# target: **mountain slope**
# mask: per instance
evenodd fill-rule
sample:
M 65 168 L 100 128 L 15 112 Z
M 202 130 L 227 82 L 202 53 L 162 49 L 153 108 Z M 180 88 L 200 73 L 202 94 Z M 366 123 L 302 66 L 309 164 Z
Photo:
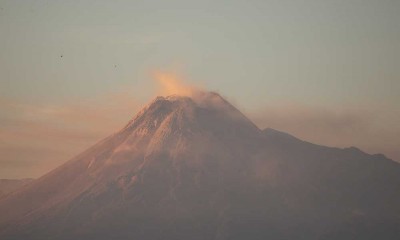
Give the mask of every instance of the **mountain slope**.
M 27 187 L 13 193 L 0 201 L 0 239 L 229 239 L 344 239 L 376 237 L 387 240 L 399 236 L 400 217 L 399 199 L 400 165 L 380 155 L 368 155 L 354 148 L 344 149 L 330 148 L 307 143 L 284 133 L 269 129 L 261 131 L 240 112 L 216 93 L 200 93 L 191 97 L 171 96 L 157 98 L 136 115 L 122 130 L 105 139 L 63 165 L 33 182 Z
M 324 147 L 299 140 L 285 133 L 281 133 L 274 130 L 263 130 L 267 147 L 266 156 L 267 162 L 275 162 L 275 166 L 274 172 L 279 180 L 276 188 L 283 191 L 289 205 L 295 206 L 296 211 L 300 211 L 305 220 L 313 220 L 309 227 L 313 228 L 320 224 L 323 230 L 319 239 L 397 239 L 400 235 L 400 206 L 397 202 L 400 198 L 400 168 L 398 163 L 388 159 L 381 154 L 371 155 L 364 153 L 358 149 L 353 147 L 343 149 Z
M 27 184 L 33 180 L 31 179 L 0 179 L 0 198 L 4 197 L 8 194 Z

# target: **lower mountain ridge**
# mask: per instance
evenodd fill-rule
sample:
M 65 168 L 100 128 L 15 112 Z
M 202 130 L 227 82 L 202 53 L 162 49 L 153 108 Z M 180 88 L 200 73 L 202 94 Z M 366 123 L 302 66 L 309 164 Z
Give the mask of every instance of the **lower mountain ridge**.
M 261 130 L 234 107 L 216 93 L 206 92 L 190 97 L 176 96 L 158 97 L 142 110 L 120 131 L 108 137 L 69 161 L 26 186 L 0 199 L 0 239 L 7 240 L 127 239 L 154 240 L 161 239 L 166 240 L 197 239 L 201 240 L 310 239 L 332 240 L 337 239 L 400 239 L 400 165 L 382 155 L 369 155 L 353 147 L 343 149 L 320 146 L 300 140 L 288 134 L 271 129 Z

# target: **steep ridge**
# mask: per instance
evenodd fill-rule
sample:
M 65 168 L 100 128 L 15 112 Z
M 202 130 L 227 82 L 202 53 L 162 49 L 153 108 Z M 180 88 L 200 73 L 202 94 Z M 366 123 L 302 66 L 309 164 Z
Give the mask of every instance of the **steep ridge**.
M 325 147 L 305 142 L 287 134 L 271 129 L 262 131 L 234 107 L 215 92 L 200 92 L 190 97 L 174 96 L 158 97 L 145 107 L 122 129 L 61 166 L 33 182 L 28 186 L 0 200 L 0 239 L 216 239 L 336 239 L 371 238 L 391 239 L 400 235 L 400 209 L 397 203 L 400 199 L 400 165 L 380 155 L 368 155 L 355 148 L 342 149 Z

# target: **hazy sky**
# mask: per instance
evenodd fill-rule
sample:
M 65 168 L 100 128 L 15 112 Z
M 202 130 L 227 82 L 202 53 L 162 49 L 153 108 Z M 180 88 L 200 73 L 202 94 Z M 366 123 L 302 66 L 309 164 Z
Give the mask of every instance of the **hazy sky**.
M 157 87 L 151 76 L 154 71 L 178 72 L 190 84 L 219 92 L 236 105 L 262 128 L 271 127 L 286 131 L 308 141 L 337 147 L 356 146 L 370 153 L 381 152 L 396 160 L 400 160 L 400 0 L 305 0 L 219 1 L 213 0 L 183 1 L 120 1 L 10 0 L 0 0 L 0 178 L 37 177 L 68 159 L 124 125 L 142 105 L 155 96 Z

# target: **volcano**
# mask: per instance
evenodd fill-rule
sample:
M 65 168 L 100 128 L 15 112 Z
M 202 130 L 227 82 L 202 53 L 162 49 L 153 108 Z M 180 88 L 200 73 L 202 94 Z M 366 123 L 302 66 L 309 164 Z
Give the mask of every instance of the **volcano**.
M 215 92 L 199 92 L 190 97 L 178 96 L 158 97 L 145 107 L 123 128 L 54 170 L 0 200 L 0 240 L 59 239 L 119 239 L 162 240 L 199 239 L 215 240 L 292 239 L 400 239 L 400 165 L 380 154 L 369 155 L 354 147 L 341 149 L 317 145 L 300 140 L 288 134 L 272 129 L 261 130 L 232 105 Z

